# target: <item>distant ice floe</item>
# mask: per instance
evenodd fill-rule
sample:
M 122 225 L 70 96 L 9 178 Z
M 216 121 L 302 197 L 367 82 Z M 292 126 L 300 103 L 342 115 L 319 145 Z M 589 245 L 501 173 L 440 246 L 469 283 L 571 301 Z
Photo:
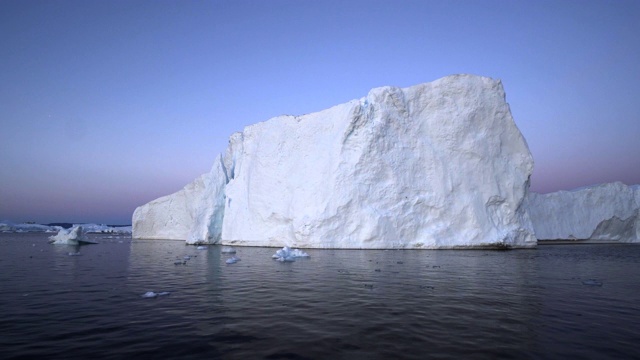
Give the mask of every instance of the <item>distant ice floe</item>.
M 236 251 L 233 247 L 227 246 L 223 246 L 221 250 L 221 253 L 226 254 L 235 254 L 236 252 Z
M 0 232 L 9 233 L 15 233 L 38 232 L 50 232 L 50 233 L 59 231 L 62 228 L 59 226 L 52 226 L 30 223 L 21 223 L 17 224 L 7 220 L 0 221 Z
M 31 223 L 21 223 L 17 224 L 7 220 L 2 220 L 0 223 L 0 232 L 11 233 L 42 232 L 50 233 L 59 232 L 63 227 L 56 225 L 46 225 Z M 132 235 L 132 226 L 112 226 L 101 224 L 87 223 L 89 224 L 75 224 L 71 227 L 82 226 L 85 233 L 105 233 L 121 235 Z
M 87 233 L 98 233 L 121 234 L 132 234 L 132 226 L 119 226 L 115 227 L 107 225 L 101 224 L 96 224 L 90 223 L 92 224 L 81 224 Z
M 159 296 L 165 296 L 170 295 L 170 292 L 161 292 L 157 293 L 152 291 L 149 291 L 142 295 L 141 296 L 141 297 L 146 298 L 155 298 Z
M 75 226 L 69 229 L 65 229 L 61 228 L 57 234 L 49 237 L 49 243 L 59 245 L 70 245 L 93 244 L 97 244 L 92 241 L 87 239 L 85 232 L 82 226 Z
M 234 264 L 241 260 L 241 259 L 234 256 L 226 260 L 226 264 Z
M 309 256 L 308 254 L 298 249 L 291 249 L 285 246 L 281 249 L 276 251 L 276 253 L 271 257 L 274 259 L 281 262 L 294 262 L 296 258 L 304 257 L 308 258 Z

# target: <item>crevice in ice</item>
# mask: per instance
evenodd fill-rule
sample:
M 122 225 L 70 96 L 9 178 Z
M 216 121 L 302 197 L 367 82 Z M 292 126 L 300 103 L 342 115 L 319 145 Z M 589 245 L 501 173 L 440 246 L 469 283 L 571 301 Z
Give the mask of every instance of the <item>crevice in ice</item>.
M 226 167 L 224 163 L 224 160 L 222 156 L 219 156 L 219 160 L 222 171 L 225 177 L 225 184 L 229 183 L 230 179 L 229 172 Z
M 373 106 L 366 99 L 364 104 L 359 104 L 354 107 L 350 116 L 351 120 L 343 136 L 342 143 L 344 145 L 348 142 L 349 138 L 356 134 L 360 128 L 364 127 L 365 124 L 372 118 L 375 111 Z

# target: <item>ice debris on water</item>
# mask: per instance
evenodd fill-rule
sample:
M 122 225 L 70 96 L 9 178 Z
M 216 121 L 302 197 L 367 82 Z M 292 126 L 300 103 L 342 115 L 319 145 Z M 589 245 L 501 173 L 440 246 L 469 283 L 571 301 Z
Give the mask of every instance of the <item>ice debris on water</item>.
M 232 257 L 226 260 L 226 264 L 233 264 L 239 261 L 240 261 L 240 259 L 234 256 L 235 257 Z
M 80 252 L 69 252 L 68 255 L 71 256 L 79 256 L 81 255 Z
M 236 251 L 233 247 L 227 246 L 223 247 L 222 246 L 221 253 L 226 254 L 235 254 L 236 252 Z
M 205 250 L 208 249 L 204 246 L 199 246 L 198 245 L 197 250 Z
M 308 254 L 298 249 L 291 249 L 285 246 L 281 249 L 277 250 L 275 254 L 271 257 L 274 259 L 281 262 L 294 262 L 296 258 L 303 257 L 309 257 Z
M 599 281 L 594 279 L 589 279 L 582 281 L 583 286 L 584 285 L 591 286 L 595 286 L 600 287 L 603 285 L 602 282 Z
M 141 296 L 141 297 L 146 298 L 154 298 L 160 296 L 165 296 L 170 295 L 170 292 L 161 292 L 157 293 L 152 291 L 149 291 L 142 295 Z

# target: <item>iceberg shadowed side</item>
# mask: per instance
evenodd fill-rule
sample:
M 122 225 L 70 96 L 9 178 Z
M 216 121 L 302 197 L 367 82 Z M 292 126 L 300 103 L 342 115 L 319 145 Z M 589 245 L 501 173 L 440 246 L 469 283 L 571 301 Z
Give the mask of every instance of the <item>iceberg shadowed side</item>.
M 628 186 L 620 182 L 616 182 L 589 186 L 568 191 L 561 191 L 545 194 L 529 193 L 529 212 L 537 238 L 544 240 L 579 240 L 627 242 L 640 242 L 640 185 Z

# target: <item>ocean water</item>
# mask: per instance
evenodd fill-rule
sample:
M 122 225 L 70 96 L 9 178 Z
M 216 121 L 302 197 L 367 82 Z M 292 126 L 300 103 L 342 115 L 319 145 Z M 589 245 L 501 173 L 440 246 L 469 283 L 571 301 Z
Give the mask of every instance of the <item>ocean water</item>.
M 310 258 L 284 264 L 270 259 L 276 248 L 236 248 L 239 262 L 229 265 L 225 261 L 232 255 L 222 254 L 218 245 L 202 250 L 173 241 L 142 241 L 98 235 L 92 237 L 101 244 L 76 247 L 47 244 L 46 234 L 0 234 L 0 359 L 128 359 L 132 358 L 193 359 L 634 359 L 640 358 L 640 245 L 546 245 L 534 250 L 498 251 L 471 250 L 411 251 L 306 250 Z M 152 298 L 141 297 L 148 291 L 170 293 Z

